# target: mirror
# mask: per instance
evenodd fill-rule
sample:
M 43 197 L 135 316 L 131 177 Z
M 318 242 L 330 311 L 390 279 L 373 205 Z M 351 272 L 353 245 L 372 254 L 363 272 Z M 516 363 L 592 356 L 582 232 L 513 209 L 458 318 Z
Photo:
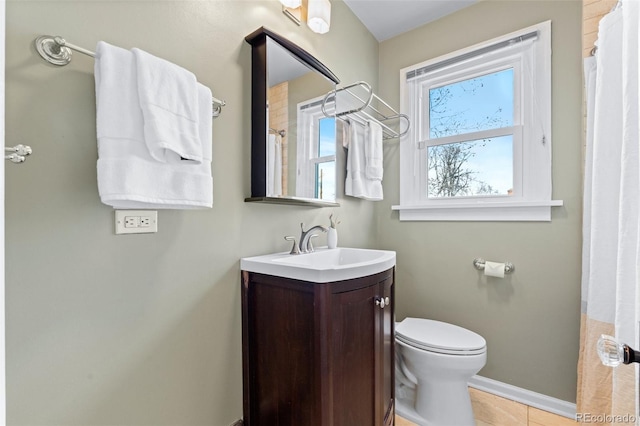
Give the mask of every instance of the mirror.
M 336 129 L 335 118 L 326 116 L 322 110 L 323 99 L 327 93 L 334 90 L 339 81 L 333 73 L 309 53 L 287 40 L 262 27 L 244 39 L 252 46 L 252 108 L 251 197 L 244 200 L 273 203 L 318 206 L 337 206 L 336 199 Z

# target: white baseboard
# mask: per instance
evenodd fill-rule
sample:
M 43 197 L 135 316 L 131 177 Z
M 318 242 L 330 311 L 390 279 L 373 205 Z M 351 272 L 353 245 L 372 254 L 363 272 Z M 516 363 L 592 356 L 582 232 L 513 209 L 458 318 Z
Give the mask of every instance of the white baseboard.
M 511 385 L 491 379 L 476 375 L 472 377 L 469 383 L 470 387 L 531 406 L 546 411 L 575 420 L 576 416 L 576 404 L 568 402 Z

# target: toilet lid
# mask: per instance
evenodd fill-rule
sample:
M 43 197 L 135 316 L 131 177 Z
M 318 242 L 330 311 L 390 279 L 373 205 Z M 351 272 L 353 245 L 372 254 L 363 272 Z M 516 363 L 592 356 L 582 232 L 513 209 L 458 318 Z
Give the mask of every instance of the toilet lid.
M 401 341 L 412 346 L 422 349 L 441 353 L 467 355 L 478 354 L 486 351 L 486 342 L 484 338 L 476 333 L 458 326 L 438 321 L 419 318 L 407 318 L 401 322 L 396 324 L 396 337 Z

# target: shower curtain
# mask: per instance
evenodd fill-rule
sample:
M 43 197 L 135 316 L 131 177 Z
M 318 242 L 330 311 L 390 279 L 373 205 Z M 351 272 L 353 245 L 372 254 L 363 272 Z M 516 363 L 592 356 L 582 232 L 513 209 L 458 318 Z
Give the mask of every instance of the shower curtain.
M 583 223 L 582 320 L 578 380 L 577 414 L 582 415 L 614 416 L 638 414 L 637 364 L 622 365 L 614 369 L 601 364 L 597 355 L 596 342 L 601 334 L 610 334 L 620 341 L 638 350 L 640 234 L 639 217 L 640 193 L 639 106 L 638 80 L 639 76 L 639 35 L 640 17 L 638 0 L 625 0 L 600 21 L 596 56 L 585 60 L 585 75 L 587 102 L 587 125 Z
M 266 191 L 268 197 L 277 197 L 282 196 L 282 137 L 278 134 L 269 134 L 267 142 L 267 161 L 266 170 L 267 174 L 266 183 L 267 186 Z

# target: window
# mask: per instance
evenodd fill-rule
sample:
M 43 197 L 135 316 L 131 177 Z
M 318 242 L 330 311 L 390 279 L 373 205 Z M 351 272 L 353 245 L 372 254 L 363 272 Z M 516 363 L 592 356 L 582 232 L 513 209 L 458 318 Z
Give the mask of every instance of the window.
M 323 97 L 319 97 L 297 105 L 298 115 L 298 139 L 301 143 L 297 151 L 297 175 L 296 196 L 308 198 L 317 198 L 322 200 L 335 201 L 336 197 L 336 131 L 335 118 L 325 116 L 321 109 Z
M 487 195 L 512 195 L 513 189 L 514 98 L 515 94 L 514 79 L 515 67 L 510 64 L 508 68 L 454 82 L 428 88 L 429 104 L 425 120 L 428 120 L 428 136 L 422 149 L 426 149 L 427 173 L 427 198 L 438 198 Z
M 326 200 L 334 201 L 336 198 L 335 190 L 336 186 L 335 182 L 336 170 L 336 141 L 335 118 L 331 117 L 323 117 L 318 120 L 318 131 L 316 137 L 317 143 L 316 156 L 309 160 L 315 165 L 314 184 L 315 182 L 315 198 Z
M 400 205 L 392 207 L 400 212 L 400 220 L 550 220 L 550 207 L 563 202 L 551 200 L 551 144 L 550 21 L 401 70 L 401 111 L 411 117 L 412 129 L 401 141 Z

